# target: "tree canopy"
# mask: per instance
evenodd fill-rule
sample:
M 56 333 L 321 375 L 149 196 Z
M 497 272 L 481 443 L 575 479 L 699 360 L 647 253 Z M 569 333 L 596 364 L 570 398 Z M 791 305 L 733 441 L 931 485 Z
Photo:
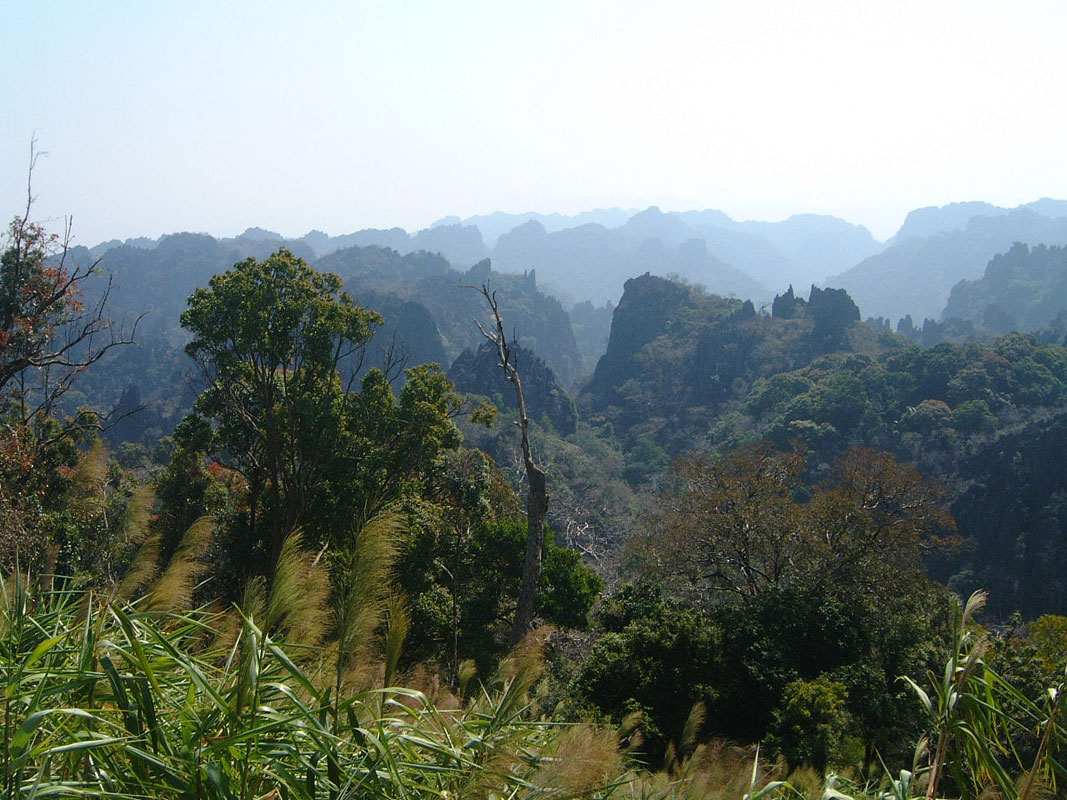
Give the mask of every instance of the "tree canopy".
M 206 386 L 193 408 L 196 415 L 212 423 L 205 449 L 245 478 L 248 496 L 246 537 L 269 565 L 276 562 L 287 534 L 297 526 L 306 526 L 319 541 L 339 543 L 350 529 L 371 518 L 431 464 L 438 451 L 457 446 L 460 438 L 450 418 L 459 402 L 441 372 L 427 364 L 413 369 L 398 401 L 382 371 L 372 368 L 355 387 L 363 350 L 382 318 L 357 306 L 334 274 L 318 272 L 283 248 L 262 262 L 250 257 L 192 294 L 181 322 L 194 335 L 186 350 L 199 364 Z
M 685 592 L 706 605 L 725 595 L 750 600 L 768 589 L 795 586 L 812 588 L 831 587 L 839 594 L 887 594 L 920 574 L 922 549 L 942 543 L 954 532 L 951 518 L 939 503 L 940 491 L 910 466 L 898 463 L 891 454 L 852 447 L 835 465 L 829 478 L 811 489 L 804 485 L 805 460 L 803 455 L 762 446 L 742 450 L 727 458 L 713 459 L 697 455 L 678 461 L 674 469 L 672 482 L 662 494 L 659 510 L 653 514 L 643 543 L 656 568 L 680 580 Z

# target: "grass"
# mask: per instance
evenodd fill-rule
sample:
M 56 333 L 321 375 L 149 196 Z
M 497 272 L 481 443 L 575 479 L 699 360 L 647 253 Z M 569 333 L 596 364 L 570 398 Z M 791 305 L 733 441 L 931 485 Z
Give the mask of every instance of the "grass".
M 529 636 L 466 704 L 441 689 L 441 702 L 415 689 L 381 685 L 350 692 L 351 674 L 339 682 L 336 671 L 351 667 L 335 648 L 281 641 L 265 630 L 272 621 L 282 631 L 288 627 L 271 614 L 271 597 L 257 599 L 263 622 L 247 612 L 162 611 L 151 597 L 133 604 L 69 585 L 36 586 L 17 576 L 2 584 L 0 607 L 0 665 L 3 677 L 2 798 L 75 797 L 276 800 L 372 798 L 625 798 L 738 797 L 767 788 L 765 769 L 756 768 L 753 780 L 721 780 L 711 765 L 747 775 L 751 765 L 737 749 L 696 746 L 669 774 L 649 775 L 628 767 L 618 731 L 589 724 L 563 724 L 541 717 L 536 709 L 546 632 Z M 711 792 L 710 781 L 727 786 L 727 793 Z
M 442 792 L 461 797 L 475 780 L 506 794 L 533 768 L 543 728 L 513 717 L 502 735 L 490 705 L 450 714 L 440 713 L 420 692 L 378 688 L 336 701 L 319 663 L 264 634 L 250 617 L 242 617 L 240 635 L 228 652 L 215 649 L 220 617 L 203 611 L 181 614 L 142 610 L 69 589 L 32 592 L 18 579 L 5 587 L 3 612 L 4 746 L 2 754 L 5 798 L 62 795 L 233 798 L 294 797 L 442 797 Z M 496 770 L 502 748 L 519 754 L 506 771 Z
M 1032 800 L 1063 785 L 1063 688 L 1051 687 L 1043 704 L 1025 698 L 984 665 L 982 638 L 972 624 L 980 596 L 957 612 L 955 641 L 943 674 L 929 675 L 929 690 L 912 683 L 932 722 L 931 754 L 919 747 L 914 766 L 871 786 L 802 769 L 785 776 L 783 765 L 761 758 L 759 748 L 696 740 L 704 710 L 698 707 L 664 770 L 652 774 L 631 764 L 619 742 L 632 739 L 632 719 L 619 731 L 589 724 L 564 724 L 541 715 L 538 702 L 545 630 L 531 634 L 465 704 L 440 686 L 434 694 L 392 685 L 404 624 L 403 605 L 386 591 L 357 586 L 388 567 L 388 559 L 354 559 L 350 587 L 331 599 L 315 562 L 307 562 L 295 539 L 272 587 L 250 590 L 244 609 L 179 611 L 159 589 L 132 603 L 65 583 L 35 583 L 18 576 L 0 584 L 0 664 L 3 728 L 1 800 L 43 797 L 150 798 L 225 800 L 536 798 L 622 798 L 629 800 L 770 800 L 776 798 L 903 800 L 938 797 L 946 782 L 959 797 L 999 796 L 1012 800 Z M 1011 742 L 1020 733 L 1037 737 L 1036 759 L 1023 764 Z M 190 576 L 163 573 L 154 585 L 187 584 Z M 378 534 L 389 538 L 392 525 L 386 520 Z M 347 620 L 354 626 L 346 634 L 336 629 Z

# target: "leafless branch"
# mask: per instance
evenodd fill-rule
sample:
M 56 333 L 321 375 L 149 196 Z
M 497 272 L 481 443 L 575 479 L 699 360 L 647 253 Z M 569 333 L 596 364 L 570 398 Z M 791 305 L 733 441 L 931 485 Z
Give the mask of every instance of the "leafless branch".
M 481 335 L 495 345 L 503 375 L 514 386 L 519 409 L 519 425 L 521 436 L 523 463 L 528 483 L 527 516 L 528 531 L 521 584 L 511 635 L 511 646 L 517 645 L 529 630 L 533 622 L 541 571 L 544 540 L 544 523 L 548 507 L 548 496 L 545 472 L 533 457 L 529 434 L 530 426 L 522 384 L 512 350 L 508 344 L 496 294 L 484 283 L 479 289 L 494 317 L 494 330 L 490 333 L 476 320 Z

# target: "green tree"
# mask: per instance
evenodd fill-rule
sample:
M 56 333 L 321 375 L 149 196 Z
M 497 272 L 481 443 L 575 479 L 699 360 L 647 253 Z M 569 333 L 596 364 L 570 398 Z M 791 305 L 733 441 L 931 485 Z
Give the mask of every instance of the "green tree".
M 720 695 L 708 707 L 708 722 L 717 733 L 754 742 L 764 737 L 773 724 L 775 710 L 795 716 L 799 708 L 782 708 L 783 691 L 794 681 L 811 682 L 822 676 L 845 687 L 844 700 L 869 764 L 876 752 L 897 752 L 914 728 L 897 676 L 921 672 L 930 641 L 937 635 L 930 623 L 933 596 L 921 569 L 921 553 L 952 532 L 951 519 L 939 504 L 940 494 L 914 468 L 900 464 L 889 454 L 853 448 L 837 461 L 828 479 L 814 486 L 805 485 L 805 457 L 761 447 L 743 450 L 721 459 L 691 458 L 676 465 L 674 479 L 637 550 L 677 593 L 705 611 L 720 627 L 722 660 L 734 666 L 717 686 Z M 780 746 L 802 760 L 820 758 L 811 731 L 792 734 L 793 721 L 779 720 Z
M 822 675 L 812 681 L 796 680 L 786 686 L 779 706 L 774 713 L 772 743 L 776 745 L 792 769 L 808 763 L 820 773 L 824 773 L 831 758 L 838 755 L 851 721 L 847 709 L 848 690 L 845 685 Z
M 318 272 L 283 248 L 262 262 L 251 258 L 212 278 L 209 287 L 194 292 L 181 322 L 194 336 L 186 350 L 199 364 L 207 386 L 194 405 L 194 414 L 212 423 L 210 439 L 204 450 L 243 476 L 247 484 L 247 513 L 231 530 L 232 538 L 256 550 L 272 570 L 288 533 L 300 525 L 309 530 L 310 537 L 326 544 L 370 519 L 432 463 L 440 449 L 457 446 L 459 437 L 449 417 L 459 405 L 441 371 L 426 365 L 409 371 L 407 383 L 398 401 L 381 370 L 371 369 L 354 389 L 363 350 L 381 317 L 356 305 L 336 275 Z
M 85 286 L 98 272 L 98 261 L 85 266 L 72 266 L 67 241 L 28 219 L 29 205 L 24 216 L 16 217 L 9 226 L 0 258 L 0 398 L 20 404 L 22 422 L 50 413 L 80 374 L 114 347 L 129 341 L 106 315 L 107 287 L 93 302 L 85 302 Z
M 711 617 L 665 596 L 659 584 L 645 581 L 624 587 L 604 602 L 597 614 L 602 635 L 580 666 L 570 688 L 580 701 L 593 706 L 617 723 L 634 711 L 643 711 L 644 754 L 654 762 L 662 758 L 669 741 L 680 742 L 691 708 L 698 702 L 713 706 L 729 669 L 723 656 L 722 629 Z
M 460 662 L 474 658 L 480 674 L 489 675 L 495 660 L 507 651 L 509 627 L 518 599 L 526 530 L 519 518 L 519 501 L 503 475 L 481 451 L 462 449 L 442 458 L 427 494 L 433 502 L 420 501 L 412 510 L 412 534 L 406 543 L 398 571 L 399 581 L 412 602 L 412 629 L 409 638 L 409 656 L 435 660 L 446 665 L 454 684 L 458 683 Z M 536 610 L 539 617 L 554 625 L 585 628 L 588 614 L 602 587 L 601 580 L 582 563 L 577 552 L 556 544 L 552 531 L 547 529 Z
M 337 519 L 359 526 L 401 496 L 426 493 L 433 481 L 440 457 L 458 448 L 463 438 L 451 419 L 459 412 L 460 401 L 444 373 L 435 364 L 423 364 L 407 370 L 405 383 L 397 398 L 385 376 L 379 369 L 371 369 L 361 382 L 360 391 L 346 391 L 343 406 L 343 438 L 333 444 L 330 470 L 337 480 L 319 486 L 316 524 L 329 531 L 345 530 L 336 526 Z
M 77 446 L 83 443 L 89 432 L 101 429 L 104 417 L 92 411 L 64 409 L 64 400 L 77 378 L 111 349 L 130 340 L 106 315 L 109 285 L 98 290 L 92 302 L 86 299 L 86 288 L 98 275 L 98 262 L 74 265 L 66 237 L 51 233 L 30 218 L 33 197 L 28 186 L 25 213 L 15 217 L 0 238 L 0 569 L 38 569 L 54 558 L 56 529 L 63 526 L 64 498 L 68 485 L 62 473 L 73 468 L 78 460 Z M 31 144 L 31 177 L 37 153 Z

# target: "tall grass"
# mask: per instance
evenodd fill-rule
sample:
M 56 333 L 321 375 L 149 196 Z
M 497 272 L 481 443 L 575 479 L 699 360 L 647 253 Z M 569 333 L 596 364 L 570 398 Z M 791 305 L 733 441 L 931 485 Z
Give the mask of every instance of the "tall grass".
M 139 602 L 63 584 L 32 583 L 17 575 L 0 583 L 1 800 L 42 797 L 158 798 L 222 800 L 537 798 L 749 799 L 866 797 L 899 800 L 939 796 L 949 774 L 954 793 L 968 798 L 993 793 L 1011 800 L 1029 800 L 1063 786 L 1063 686 L 1051 687 L 1041 703 L 1025 697 L 984 665 L 982 633 L 972 624 L 981 596 L 956 611 L 954 643 L 943 672 L 929 675 L 929 689 L 912 684 L 931 720 L 931 760 L 877 786 L 858 786 L 809 771 L 786 776 L 781 765 L 761 761 L 758 749 L 698 742 L 704 708 L 696 708 L 666 770 L 651 775 L 628 763 L 619 739 L 631 736 L 632 722 L 618 732 L 587 724 L 560 724 L 542 716 L 537 701 L 546 631 L 531 633 L 466 705 L 393 684 L 407 617 L 402 602 L 387 591 L 395 521 L 384 519 L 363 532 L 339 591 L 331 593 L 321 566 L 294 536 L 285 547 L 272 585 L 252 584 L 241 610 L 179 610 L 197 570 L 181 549 Z M 1037 738 L 1036 757 L 1024 764 L 1013 741 L 1024 735 Z M 188 540 L 189 551 L 206 532 L 195 525 Z
M 686 743 L 670 774 L 646 775 L 626 765 L 619 732 L 590 724 L 560 724 L 541 716 L 538 702 L 546 629 L 529 635 L 467 704 L 437 704 L 424 692 L 387 684 L 351 691 L 348 656 L 322 644 L 319 634 L 283 642 L 280 634 L 321 625 L 321 615 L 306 603 L 281 614 L 282 601 L 268 592 L 253 601 L 248 612 L 168 611 L 151 593 L 135 604 L 63 584 L 35 588 L 17 575 L 0 585 L 0 660 L 3 679 L 2 799 L 46 797 L 157 798 L 221 800 L 344 800 L 358 798 L 457 800 L 461 798 L 597 798 L 768 797 L 780 793 L 769 772 L 734 750 Z M 403 626 L 403 610 L 388 596 L 380 607 L 390 629 Z M 293 563 L 277 588 L 294 581 L 315 584 L 315 577 Z M 394 644 L 383 647 L 386 664 L 376 675 L 395 674 Z M 344 603 L 334 600 L 334 614 L 344 615 Z
M 466 710 L 442 711 L 419 692 L 390 686 L 334 698 L 335 682 L 312 653 L 274 640 L 250 616 L 242 616 L 240 636 L 227 652 L 212 649 L 221 615 L 201 611 L 180 613 L 141 609 L 65 587 L 32 593 L 24 580 L 16 578 L 4 584 L 0 624 L 0 654 L 4 678 L 3 797 L 90 796 L 176 798 L 432 798 L 544 794 L 533 779 L 554 750 L 557 730 L 528 716 L 529 667 L 521 666 Z

